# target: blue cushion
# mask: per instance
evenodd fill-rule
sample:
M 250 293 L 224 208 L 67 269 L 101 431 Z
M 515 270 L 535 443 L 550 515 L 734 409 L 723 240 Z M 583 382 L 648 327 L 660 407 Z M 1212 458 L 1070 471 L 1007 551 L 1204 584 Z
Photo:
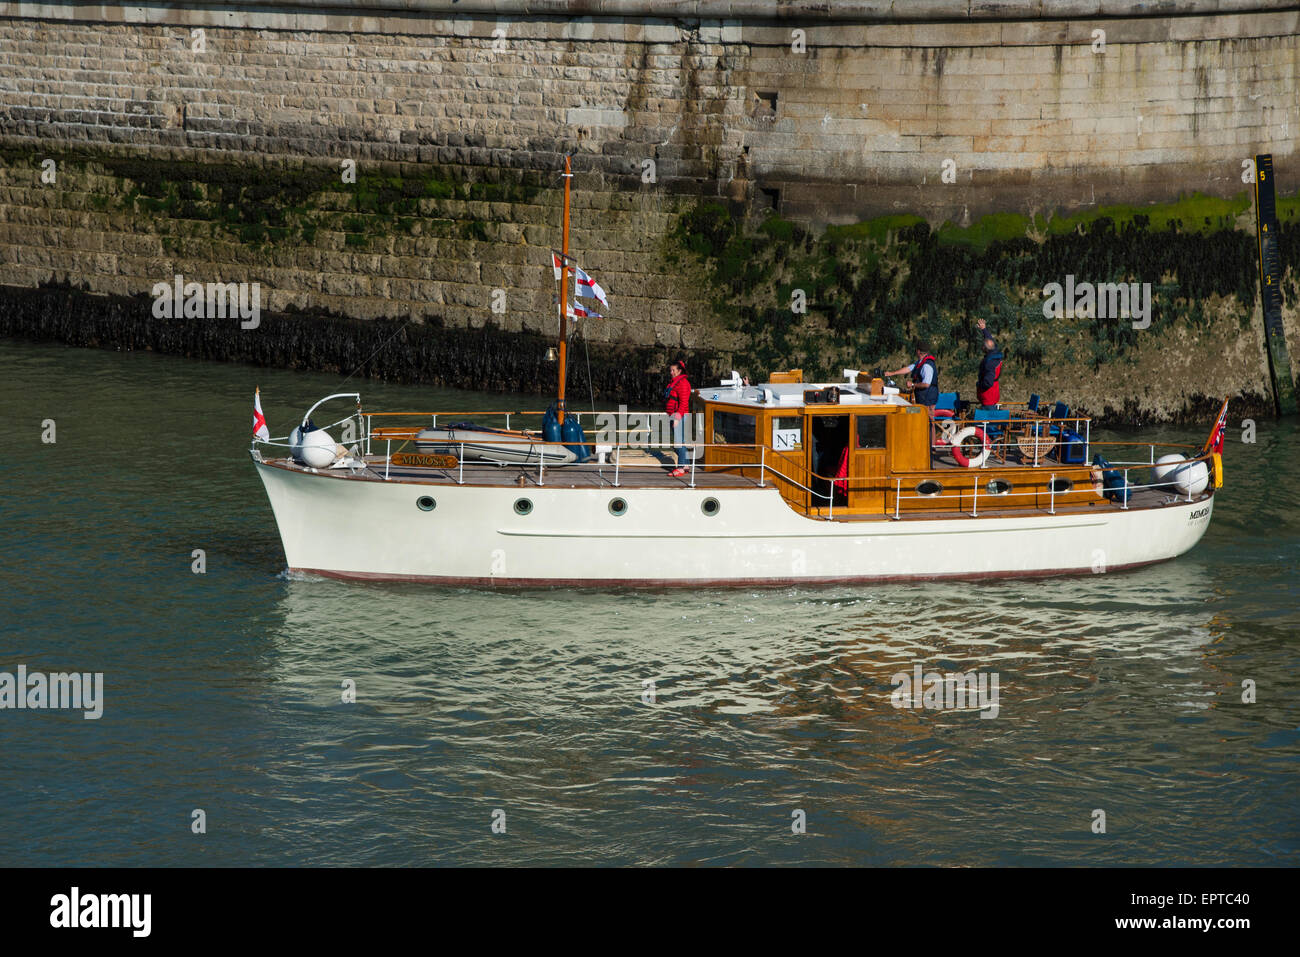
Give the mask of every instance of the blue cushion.
M 1040 402 L 1040 396 L 1036 394 L 1031 394 L 1027 406 L 1027 410 L 1030 412 L 1037 412 Z
M 954 392 L 948 393 L 940 393 L 936 403 L 936 409 L 950 410 L 954 410 L 959 399 L 959 393 Z

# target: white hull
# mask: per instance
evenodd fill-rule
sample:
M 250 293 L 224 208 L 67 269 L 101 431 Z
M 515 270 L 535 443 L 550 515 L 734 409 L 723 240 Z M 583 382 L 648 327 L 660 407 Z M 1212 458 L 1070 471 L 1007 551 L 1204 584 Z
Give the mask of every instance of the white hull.
M 612 584 L 637 585 L 751 584 L 1025 576 L 1111 571 L 1170 559 L 1194 547 L 1208 527 L 1213 505 L 1212 495 L 1152 508 L 1102 508 L 1073 513 L 836 522 L 807 518 L 793 511 L 774 488 L 607 488 L 458 486 L 364 480 L 281 468 L 258 462 L 291 570 L 348 578 L 499 584 Z M 627 501 L 626 513 L 615 517 L 608 508 L 615 497 Z M 517 515 L 513 504 L 523 497 L 532 501 L 532 513 Z M 716 515 L 706 516 L 700 506 L 710 497 L 721 505 Z M 437 504 L 430 512 L 416 508 L 420 496 L 432 496 Z

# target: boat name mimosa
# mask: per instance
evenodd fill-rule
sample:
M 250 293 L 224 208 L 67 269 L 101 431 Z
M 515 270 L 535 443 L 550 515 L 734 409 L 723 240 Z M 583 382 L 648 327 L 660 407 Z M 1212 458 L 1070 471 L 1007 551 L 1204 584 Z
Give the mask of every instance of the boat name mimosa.
M 445 469 L 458 467 L 458 458 L 452 454 L 441 454 L 407 453 L 400 452 L 392 454 L 391 461 L 392 465 Z

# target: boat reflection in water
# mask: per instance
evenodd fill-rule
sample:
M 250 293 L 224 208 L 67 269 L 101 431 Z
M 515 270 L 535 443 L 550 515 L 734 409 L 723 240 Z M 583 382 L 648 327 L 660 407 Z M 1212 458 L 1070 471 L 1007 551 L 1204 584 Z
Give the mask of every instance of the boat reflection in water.
M 332 712 L 348 732 L 330 752 L 387 807 L 366 813 L 419 816 L 417 843 L 488 857 L 486 809 L 504 805 L 530 837 L 504 860 L 731 863 L 776 858 L 844 863 L 1024 863 L 1040 852 L 1052 859 L 1159 860 L 1168 848 L 1148 840 L 1192 826 L 1172 808 L 1208 808 L 1231 797 L 1244 778 L 1223 760 L 1223 737 L 1241 732 L 1238 682 L 1215 650 L 1222 631 L 1204 600 L 1206 569 L 1193 559 L 1106 579 L 1102 590 L 1095 580 L 741 591 L 502 592 L 303 580 L 284 588 L 283 623 L 270 658 L 276 685 L 300 710 Z M 892 677 L 919 664 L 928 671 L 998 674 L 999 715 L 894 707 Z M 1071 846 L 1090 837 L 1089 814 L 1099 806 L 1124 823 L 1126 836 L 1086 853 Z M 835 834 L 828 847 L 785 848 L 793 808 L 806 811 L 810 833 Z M 356 681 L 357 705 L 340 703 L 342 680 Z M 1140 782 L 1141 803 L 1124 797 Z

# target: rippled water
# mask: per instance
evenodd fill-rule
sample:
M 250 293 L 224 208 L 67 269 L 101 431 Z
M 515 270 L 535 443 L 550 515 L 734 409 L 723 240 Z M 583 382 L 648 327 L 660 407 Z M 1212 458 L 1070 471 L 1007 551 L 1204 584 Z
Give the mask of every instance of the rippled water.
M 0 863 L 9 864 L 995 864 L 1294 864 L 1300 862 L 1300 685 L 1296 423 L 1261 422 L 1253 446 L 1229 432 L 1226 485 L 1203 543 L 1178 561 L 1118 575 L 1039 581 L 666 592 L 541 590 L 512 592 L 289 579 L 266 498 L 245 454 L 253 386 L 260 385 L 273 433 L 340 382 L 336 377 L 0 341 L 0 397 L 6 441 L 0 468 L 0 669 L 104 671 L 105 714 L 96 722 L 72 713 L 0 710 Z M 913 667 L 999 674 L 1000 715 L 894 708 L 890 676 Z M 505 408 L 502 397 L 360 383 L 368 408 Z M 1173 441 L 1201 441 L 1206 427 L 1150 434 Z M 192 809 L 207 812 L 207 834 L 190 833 Z M 1258 703 L 1241 703 L 1241 681 L 1257 681 Z M 55 419 L 57 444 L 41 443 L 42 419 Z M 194 548 L 206 550 L 207 574 L 191 573 Z M 1091 833 L 1094 808 L 1106 811 L 1107 834 Z M 357 703 L 341 703 L 343 680 L 356 681 Z M 807 834 L 791 833 L 794 810 L 806 813 Z M 505 811 L 506 834 L 492 833 L 493 810 Z M 644 681 L 654 681 L 655 704 L 643 704 Z

